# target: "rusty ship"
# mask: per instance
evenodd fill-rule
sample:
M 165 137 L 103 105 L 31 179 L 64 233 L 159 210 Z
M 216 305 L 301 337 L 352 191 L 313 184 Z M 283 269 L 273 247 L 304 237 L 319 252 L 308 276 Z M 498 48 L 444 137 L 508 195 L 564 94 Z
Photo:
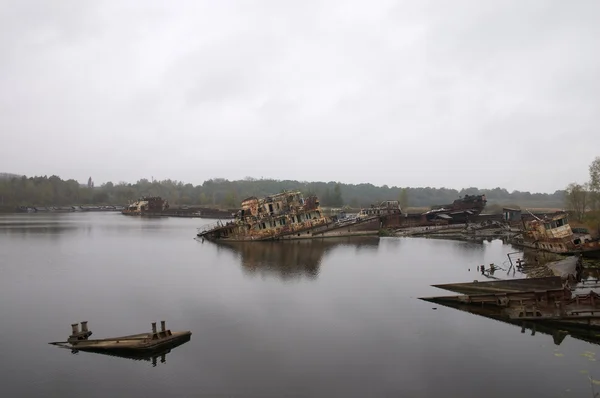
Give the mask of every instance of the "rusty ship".
M 486 206 L 487 200 L 485 195 L 466 195 L 462 198 L 457 199 L 451 204 L 433 206 L 432 209 L 422 214 L 425 222 L 430 222 L 436 219 L 448 220 L 450 222 L 459 223 L 463 223 L 472 219 L 480 214 Z
M 419 299 L 451 307 L 456 306 L 464 306 L 474 308 L 486 308 L 494 311 L 497 317 L 509 321 L 530 321 L 550 325 L 558 325 L 566 327 L 576 327 L 599 330 L 600 326 L 600 295 L 592 290 L 585 294 L 572 294 L 572 288 L 568 282 L 562 283 L 560 277 L 544 278 L 497 281 L 492 282 L 495 286 L 490 286 L 490 290 L 484 290 L 483 286 L 491 282 L 473 282 L 474 292 L 455 296 L 444 296 L 421 298 Z M 436 286 L 449 290 L 457 289 L 450 284 Z M 550 285 L 542 290 L 539 288 L 544 284 Z M 462 290 L 465 284 L 457 290 Z M 529 282 L 534 282 L 531 287 Z
M 161 198 L 157 196 L 145 196 L 132 203 L 131 203 L 122 210 L 122 214 L 127 215 L 141 216 L 148 215 L 161 215 L 165 210 L 169 209 L 169 205 L 168 201 Z
M 286 191 L 262 198 L 250 197 L 242 201 L 241 208 L 235 215 L 233 220 L 226 222 L 221 221 L 198 228 L 197 237 L 213 241 L 259 241 L 335 237 L 365 235 L 377 235 L 381 229 L 388 227 L 401 217 L 401 211 L 397 201 L 386 201 L 377 206 L 364 209 L 356 216 L 342 219 L 326 216 L 322 210 L 317 196 L 312 195 L 305 198 L 300 191 Z
M 520 235 L 514 238 L 512 243 L 516 245 L 552 253 L 569 255 L 570 254 L 581 254 L 587 257 L 600 258 L 600 238 L 593 239 L 589 233 L 583 232 L 579 232 L 575 233 L 568 223 L 568 213 L 561 211 L 553 214 L 540 217 L 533 214 L 525 215 L 521 216 L 522 223 Z
M 144 196 L 126 206 L 122 209 L 121 213 L 125 215 L 136 216 L 159 217 L 174 217 L 197 218 L 233 218 L 232 211 L 207 207 L 180 205 L 171 206 L 168 201 L 158 196 Z

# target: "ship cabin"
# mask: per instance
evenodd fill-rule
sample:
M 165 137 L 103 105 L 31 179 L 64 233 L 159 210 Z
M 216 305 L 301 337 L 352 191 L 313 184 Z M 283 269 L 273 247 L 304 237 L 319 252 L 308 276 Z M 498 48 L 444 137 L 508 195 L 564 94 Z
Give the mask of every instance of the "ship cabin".
M 251 225 L 250 229 L 255 231 L 272 230 L 277 230 L 298 227 L 309 227 L 317 220 L 322 221 L 324 218 L 319 206 L 319 202 L 316 196 L 310 196 L 305 199 L 300 191 L 284 191 L 284 192 L 262 198 L 250 197 L 242 201 L 242 207 L 238 214 L 238 220 L 247 223 Z
M 377 206 L 372 204 L 370 208 L 362 208 L 356 217 L 360 219 L 378 216 L 386 216 L 396 214 L 401 214 L 401 209 L 398 201 L 384 201 Z
M 525 232 L 526 230 L 528 236 L 534 240 L 561 239 L 569 238 L 573 236 L 573 232 L 568 222 L 567 213 L 561 212 L 552 216 L 541 219 L 537 218 L 527 221 L 523 221 Z

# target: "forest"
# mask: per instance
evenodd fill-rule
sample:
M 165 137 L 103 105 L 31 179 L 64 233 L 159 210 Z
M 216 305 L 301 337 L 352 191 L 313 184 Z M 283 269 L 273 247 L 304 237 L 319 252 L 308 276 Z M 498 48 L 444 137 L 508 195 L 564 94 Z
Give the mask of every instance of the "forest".
M 346 184 L 339 182 L 308 182 L 302 181 L 246 178 L 242 180 L 231 181 L 221 178 L 209 179 L 199 186 L 174 180 L 150 181 L 146 179 L 141 179 L 135 183 L 107 183 L 95 187 L 91 177 L 85 185 L 73 180 L 64 180 L 56 176 L 42 176 L 32 177 L 8 175 L 0 176 L 0 210 L 13 211 L 18 206 L 52 206 L 101 204 L 123 205 L 142 196 L 161 196 L 174 205 L 199 205 L 232 209 L 238 207 L 242 199 L 251 196 L 263 196 L 287 190 L 298 189 L 306 195 L 313 194 L 319 196 L 322 206 L 359 208 L 378 203 L 384 200 L 399 200 L 402 207 L 422 208 L 449 203 L 467 194 L 485 194 L 488 199 L 488 208 L 507 206 L 518 206 L 528 208 L 562 208 L 565 204 L 565 191 L 561 190 L 551 193 L 535 193 L 515 191 L 510 192 L 503 188 L 483 189 L 472 187 L 459 190 L 450 188 L 378 186 L 366 183 L 362 184 Z

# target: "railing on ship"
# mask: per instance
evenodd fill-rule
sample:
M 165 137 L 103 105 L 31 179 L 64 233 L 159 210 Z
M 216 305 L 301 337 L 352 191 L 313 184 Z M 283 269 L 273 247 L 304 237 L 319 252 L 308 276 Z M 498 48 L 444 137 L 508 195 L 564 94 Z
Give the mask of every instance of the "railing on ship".
M 219 221 L 216 222 L 208 224 L 206 224 L 198 228 L 197 229 L 198 233 L 201 234 L 209 231 L 213 229 L 221 227 L 225 225 L 223 222 Z

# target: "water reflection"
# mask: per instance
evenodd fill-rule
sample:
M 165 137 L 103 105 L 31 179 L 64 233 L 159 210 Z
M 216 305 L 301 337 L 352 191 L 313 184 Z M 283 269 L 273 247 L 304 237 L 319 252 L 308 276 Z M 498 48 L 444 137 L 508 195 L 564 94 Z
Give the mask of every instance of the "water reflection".
M 439 302 L 434 299 L 426 298 L 421 298 L 421 300 L 427 301 L 450 308 L 476 315 L 515 326 L 520 328 L 521 334 L 527 334 L 534 336 L 539 333 L 552 336 L 553 341 L 555 345 L 560 345 L 568 334 L 574 338 L 594 344 L 600 345 L 600 336 L 597 331 L 574 325 L 564 325 L 556 326 L 548 324 L 515 320 L 511 320 L 504 315 L 499 307 L 488 307 L 473 305 L 445 302 Z
M 146 361 L 151 363 L 152 367 L 156 367 L 159 362 L 163 364 L 166 363 L 166 356 L 174 349 L 190 341 L 191 336 L 187 336 L 172 343 L 155 350 L 147 350 L 139 352 L 132 351 L 126 352 L 105 352 L 81 351 L 74 349 L 70 353 L 78 355 L 97 354 L 120 358 L 138 361 Z
M 354 247 L 356 251 L 371 250 L 377 250 L 379 243 L 379 237 L 356 237 L 352 238 L 332 238 L 313 240 L 299 240 L 272 242 L 217 242 L 218 247 L 234 252 L 239 256 L 243 269 L 249 274 L 273 274 L 283 279 L 302 277 L 314 279 L 318 276 L 321 262 L 326 253 L 338 247 L 345 246 Z
M 70 230 L 73 231 L 79 228 L 78 226 L 72 223 L 58 222 L 51 220 L 44 221 L 24 222 L 4 222 L 0 223 L 0 233 L 7 235 L 47 235 L 51 236 L 60 234 Z
M 179 224 L 171 223 L 167 217 L 136 217 L 126 216 L 116 213 L 65 213 L 63 214 L 47 214 L 11 215 L 0 218 L 0 235 L 16 235 L 37 237 L 42 236 L 47 236 L 54 239 L 72 235 L 84 233 L 89 236 L 95 231 L 99 233 L 135 233 L 140 230 L 152 232 L 159 232 Z

